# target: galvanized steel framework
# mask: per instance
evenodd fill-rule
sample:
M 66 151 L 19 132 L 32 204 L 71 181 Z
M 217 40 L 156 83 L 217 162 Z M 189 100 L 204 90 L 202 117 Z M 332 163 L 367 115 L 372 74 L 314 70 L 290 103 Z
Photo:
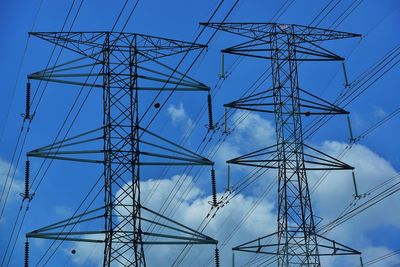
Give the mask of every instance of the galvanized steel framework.
M 359 254 L 359 252 L 327 238 L 321 236 L 317 233 L 315 224 L 307 178 L 307 170 L 328 170 L 353 169 L 350 166 L 322 152 L 303 143 L 302 124 L 302 114 L 307 116 L 325 114 L 329 115 L 349 113 L 342 109 L 300 88 L 298 80 L 298 61 L 313 61 L 344 60 L 341 57 L 319 46 L 316 42 L 359 36 L 354 34 L 297 25 L 290 25 L 270 23 L 200 23 L 203 25 L 242 36 L 251 40 L 223 50 L 223 53 L 233 54 L 271 60 L 272 80 L 272 88 L 264 91 L 235 101 L 225 105 L 227 107 L 262 112 L 273 113 L 275 117 L 276 139 L 276 145 L 271 146 L 228 161 L 227 163 L 278 169 L 278 228 L 276 233 L 256 239 L 233 248 L 234 251 L 240 251 L 269 254 L 277 256 L 278 266 L 320 266 L 320 256 L 329 255 L 338 255 Z
M 30 34 L 82 55 L 82 57 L 29 75 L 29 79 L 41 80 L 101 89 L 103 93 L 103 104 L 104 114 L 102 127 L 57 142 L 29 152 L 27 157 L 36 157 L 104 164 L 104 206 L 76 215 L 70 218 L 28 233 L 27 238 L 40 238 L 73 241 L 104 243 L 104 266 L 110 266 L 116 263 L 126 266 L 146 266 L 144 244 L 217 244 L 216 240 L 179 223 L 143 206 L 140 197 L 140 166 L 189 165 L 214 165 L 211 161 L 140 126 L 139 91 L 210 91 L 209 87 L 161 63 L 159 59 L 204 47 L 197 44 L 133 33 L 93 32 L 47 32 Z M 82 231 L 73 231 L 75 226 L 98 220 L 98 227 L 103 219 L 104 228 Z M 155 225 L 167 230 L 165 234 L 142 231 L 142 222 L 148 225 Z M 86 145 L 97 149 L 72 149 L 81 145 Z M 149 68 L 146 63 L 153 64 L 160 69 Z

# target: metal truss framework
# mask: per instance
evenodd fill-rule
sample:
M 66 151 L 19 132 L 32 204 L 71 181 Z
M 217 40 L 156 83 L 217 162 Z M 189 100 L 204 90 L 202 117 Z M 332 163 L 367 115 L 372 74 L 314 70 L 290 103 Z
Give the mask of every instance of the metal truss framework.
M 302 133 L 302 115 L 326 115 L 347 114 L 348 112 L 300 88 L 298 82 L 298 61 L 322 61 L 343 60 L 343 58 L 321 47 L 317 43 L 323 41 L 355 37 L 360 35 L 355 34 L 298 25 L 291 25 L 271 23 L 200 23 L 204 26 L 210 27 L 242 36 L 250 40 L 221 51 L 225 53 L 271 60 L 272 78 L 272 88 L 264 91 L 238 100 L 225 105 L 227 107 L 252 111 L 273 113 L 275 117 L 275 123 L 277 144 L 228 161 L 228 163 L 278 169 L 278 229 L 276 233 L 236 246 L 233 250 L 273 255 L 277 256 L 278 266 L 320 266 L 320 256 L 331 255 L 338 255 L 361 254 L 355 250 L 319 235 L 316 230 L 307 178 L 307 170 L 338 170 L 353 169 L 352 167 L 304 143 Z
M 118 264 L 124 266 L 146 266 L 143 244 L 217 244 L 216 240 L 152 210 L 143 206 L 140 197 L 140 166 L 159 166 L 172 165 L 176 166 L 199 165 L 213 166 L 213 162 L 140 126 L 139 95 L 139 91 L 210 91 L 209 87 L 167 66 L 160 59 L 204 47 L 198 44 L 132 33 L 96 32 L 36 32 L 32 35 L 82 55 L 78 58 L 31 74 L 28 79 L 41 80 L 102 89 L 104 114 L 102 126 L 98 128 L 28 152 L 28 157 L 36 157 L 75 161 L 87 163 L 98 163 L 104 165 L 104 205 L 53 224 L 28 233 L 27 238 L 38 238 L 99 243 L 104 243 L 104 267 Z M 166 230 L 165 234 L 142 231 L 142 224 L 155 225 Z M 83 231 L 73 230 L 76 225 L 82 226 L 88 223 L 97 229 Z M 79 149 L 80 145 L 85 145 L 85 149 Z

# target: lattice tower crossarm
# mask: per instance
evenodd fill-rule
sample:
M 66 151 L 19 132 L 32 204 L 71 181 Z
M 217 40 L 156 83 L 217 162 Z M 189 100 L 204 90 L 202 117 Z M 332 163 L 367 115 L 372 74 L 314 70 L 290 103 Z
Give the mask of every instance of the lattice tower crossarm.
M 204 46 L 174 40 L 144 35 L 126 33 L 94 32 L 80 33 L 33 33 L 33 35 L 71 50 L 84 56 L 29 75 L 30 79 L 42 80 L 84 86 L 94 88 L 101 88 L 103 95 L 103 127 L 68 138 L 29 152 L 28 156 L 102 164 L 104 181 L 104 205 L 64 220 L 28 233 L 27 238 L 40 238 L 81 242 L 104 243 L 104 253 L 103 266 L 119 265 L 126 266 L 146 266 L 146 258 L 144 252 L 144 245 L 149 244 L 217 244 L 216 240 L 143 206 L 140 197 L 140 166 L 172 166 L 206 165 L 213 166 L 213 162 L 146 129 L 140 127 L 139 100 L 139 92 L 143 90 L 159 91 L 163 89 L 181 91 L 210 91 L 207 86 L 179 72 L 171 73 L 169 78 L 167 74 L 149 68 L 145 63 L 151 63 L 170 72 L 173 70 L 157 59 L 200 48 Z M 73 231 L 74 226 L 90 223 L 104 226 L 99 229 L 82 231 Z M 167 234 L 143 231 L 143 222 L 149 225 L 168 230 Z M 74 150 L 78 145 L 100 145 L 96 150 L 80 149 Z M 151 86 L 141 86 L 141 81 L 145 82 L 151 80 Z M 87 81 L 92 76 L 99 77 L 102 81 L 93 80 Z M 78 69 L 82 73 L 70 72 Z M 77 80 L 83 76 L 85 81 Z M 154 241 L 150 238 L 161 238 Z M 100 65 L 98 70 L 92 69 Z M 88 66 L 91 71 L 85 71 Z
M 307 170 L 353 169 L 348 165 L 333 158 L 320 151 L 304 144 L 302 128 L 302 115 L 343 114 L 347 112 L 332 104 L 306 92 L 307 99 L 303 99 L 300 94 L 305 92 L 300 88 L 298 80 L 298 61 L 307 61 L 343 60 L 344 59 L 318 45 L 319 41 L 347 38 L 358 36 L 354 34 L 297 25 L 289 25 L 270 23 L 202 23 L 202 25 L 233 33 L 251 40 L 222 50 L 223 53 L 240 55 L 271 60 L 272 82 L 272 89 L 242 98 L 226 105 L 228 107 L 253 111 L 273 113 L 275 118 L 276 145 L 259 150 L 228 161 L 228 163 L 268 168 L 276 168 L 278 172 L 278 214 L 277 219 L 278 225 L 276 233 L 237 246 L 232 250 L 268 254 L 277 256 L 278 266 L 307 266 L 320 267 L 320 256 L 359 254 L 359 252 L 318 234 L 316 229 L 307 178 Z M 325 249 L 332 249 L 328 254 Z

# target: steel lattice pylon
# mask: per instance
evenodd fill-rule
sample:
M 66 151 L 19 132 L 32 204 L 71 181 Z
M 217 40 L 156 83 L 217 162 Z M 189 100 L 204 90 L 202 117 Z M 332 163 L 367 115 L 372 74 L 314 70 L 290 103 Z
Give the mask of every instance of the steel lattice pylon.
M 140 197 L 140 166 L 157 166 L 174 165 L 178 166 L 197 165 L 213 166 L 213 162 L 140 126 L 139 91 L 210 91 L 209 87 L 161 63 L 158 59 L 205 47 L 197 44 L 133 33 L 93 32 L 40 32 L 32 35 L 68 49 L 81 55 L 82 57 L 31 74 L 27 78 L 102 89 L 103 95 L 103 106 L 104 112 L 103 125 L 98 128 L 28 152 L 28 157 L 36 157 L 104 164 L 104 206 L 99 207 L 45 227 L 38 229 L 27 234 L 27 238 L 38 238 L 99 243 L 104 243 L 104 266 L 118 264 L 124 266 L 146 266 L 143 244 L 217 244 L 216 240 L 164 216 L 142 205 Z M 143 230 L 143 223 L 147 225 L 155 225 L 164 229 L 166 233 L 156 233 Z M 89 223 L 97 229 L 82 231 L 73 230 L 75 226 Z M 73 149 L 85 143 L 86 149 Z
M 359 254 L 359 252 L 322 236 L 317 233 L 313 213 L 307 179 L 307 170 L 318 170 L 353 169 L 352 167 L 314 148 L 303 143 L 302 124 L 302 115 L 322 115 L 347 114 L 348 112 L 304 90 L 299 87 L 297 70 L 299 61 L 316 61 L 343 60 L 341 57 L 319 46 L 316 42 L 359 36 L 355 34 L 303 26 L 269 23 L 200 23 L 203 25 L 249 38 L 250 40 L 235 46 L 222 50 L 223 53 L 233 54 L 271 60 L 272 80 L 272 88 L 235 101 L 224 106 L 252 111 L 273 113 L 275 117 L 276 138 L 277 144 L 228 161 L 228 163 L 267 168 L 274 168 L 278 170 L 278 227 L 277 232 L 237 246 L 232 250 L 277 255 L 278 266 L 320 266 L 320 256 L 327 255 L 336 255 Z

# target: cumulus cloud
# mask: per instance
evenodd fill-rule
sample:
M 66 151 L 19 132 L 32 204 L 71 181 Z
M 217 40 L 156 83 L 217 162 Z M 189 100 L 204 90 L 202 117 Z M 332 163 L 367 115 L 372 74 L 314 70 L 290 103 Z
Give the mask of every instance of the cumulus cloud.
M 328 234 L 328 238 L 333 238 L 339 242 L 352 246 L 356 249 L 363 252 L 366 258 L 373 258 L 372 255 L 379 255 L 375 253 L 370 255 L 370 251 L 392 251 L 390 242 L 385 248 L 382 244 L 376 244 L 370 231 L 376 231 L 386 226 L 394 227 L 400 231 L 400 213 L 388 215 L 387 210 L 396 210 L 400 201 L 400 197 L 394 195 L 390 201 L 385 201 L 367 210 Z M 325 219 L 320 223 L 323 225 L 336 218 L 349 204 L 353 200 L 354 190 L 351 172 L 347 171 L 332 171 L 312 195 L 312 201 L 315 214 Z M 347 152 L 341 160 L 355 167 L 355 172 L 359 194 L 364 192 L 398 173 L 389 162 L 367 147 L 362 145 L 356 144 Z M 255 147 L 260 148 L 262 141 L 273 142 L 274 131 L 271 123 L 259 117 L 255 117 L 252 122 L 236 132 L 234 138 L 229 140 L 220 152 L 220 157 L 223 158 L 231 152 L 230 158 L 243 154 L 243 149 Z M 336 257 L 320 258 L 327 266 L 357 266 L 360 258 L 356 257 Z M 349 144 L 332 141 L 326 141 L 319 145 L 320 149 L 329 155 L 338 156 Z M 318 179 L 323 173 L 318 171 L 308 172 L 310 186 L 314 185 Z M 264 130 L 259 131 L 250 127 L 264 125 Z M 379 266 L 388 266 L 389 261 L 382 261 Z M 258 140 L 254 144 L 250 140 Z M 245 133 L 250 135 L 245 137 Z M 260 182 L 258 186 L 264 184 Z
M 75 242 L 67 246 L 69 247 L 63 250 L 65 254 L 71 261 L 76 266 L 103 266 L 104 244 L 93 243 Z M 101 239 L 105 237 L 99 235 L 91 235 L 87 237 L 90 238 Z
M 65 218 L 69 218 L 73 213 L 73 209 L 69 207 L 65 206 L 58 206 L 60 205 L 53 207 L 53 210 L 57 217 L 65 219 Z
M 239 232 L 228 243 L 224 244 L 224 248 L 221 252 L 221 256 L 223 265 L 231 260 L 231 247 L 238 244 L 246 241 L 250 238 L 256 238 L 266 232 L 273 232 L 276 226 L 276 221 L 273 203 L 267 202 L 263 202 L 256 206 L 251 214 L 247 211 L 251 210 L 257 198 L 240 194 L 230 201 L 210 223 L 204 233 L 218 240 L 229 235 L 230 233 L 229 229 L 238 225 L 242 219 L 246 219 L 246 223 L 242 225 Z M 176 196 L 171 203 L 171 207 L 178 207 L 175 213 L 170 214 L 171 218 L 176 221 L 194 229 L 201 223 L 210 209 L 210 196 L 204 193 L 202 189 L 197 186 L 192 186 L 189 194 L 185 190 L 185 185 L 177 191 Z M 183 177 L 185 180 L 184 184 L 191 184 L 193 180 L 192 176 L 180 175 L 176 175 L 168 179 L 164 179 L 158 180 L 150 179 L 141 183 L 141 188 L 142 198 L 144 199 L 151 194 L 153 198 L 144 205 L 156 211 L 159 211 L 167 196 L 172 190 L 178 179 Z M 159 245 L 157 246 L 145 246 L 146 259 L 148 266 L 170 266 L 184 246 L 178 245 Z M 102 256 L 102 250 L 87 244 L 82 243 L 78 243 L 72 247 L 76 247 L 76 252 L 74 263 L 80 266 L 88 266 L 89 263 L 97 265 Z M 180 266 L 203 266 L 206 261 L 210 258 L 213 262 L 214 249 L 214 245 L 196 245 L 190 252 L 190 256 L 186 257 Z M 143 224 L 142 230 L 145 231 L 149 230 L 148 225 Z M 125 194 L 121 191 L 116 194 L 119 196 Z M 161 229 L 157 227 L 152 231 L 158 231 Z M 70 248 L 65 252 L 70 254 Z M 192 262 L 195 257 L 197 262 Z M 170 208 L 165 214 L 169 214 Z M 83 256 L 76 257 L 78 254 Z
M 233 136 L 237 144 L 241 144 L 242 147 L 246 147 L 251 149 L 256 148 L 261 148 L 275 143 L 275 129 L 271 121 L 266 119 L 262 117 L 256 113 L 244 111 L 237 111 L 233 116 L 232 123 L 237 123 L 235 132 Z
M 371 246 L 370 247 L 366 247 L 363 251 L 366 256 L 363 257 L 363 262 L 365 265 L 372 262 L 375 259 L 382 256 L 382 255 L 386 255 L 393 252 L 393 251 L 388 249 L 388 248 L 381 246 Z M 374 263 L 374 266 L 378 267 L 397 266 L 399 266 L 398 265 L 400 261 L 400 255 L 395 255 L 379 262 Z
M 3 205 L 6 198 L 7 192 L 8 196 L 7 203 L 14 203 L 21 199 L 19 195 L 19 193 L 23 192 L 23 182 L 18 179 L 19 174 L 15 167 L 13 166 L 9 163 L 1 159 L 0 160 L 0 192 L 4 192 L 3 197 L 0 202 L 1 206 Z M 12 178 L 13 174 L 14 175 L 15 175 L 13 181 Z M 9 194 L 8 192 L 9 189 Z
M 345 154 L 341 160 L 355 167 L 355 172 L 359 194 L 365 192 L 372 187 L 397 174 L 397 171 L 393 168 L 389 162 L 365 146 L 356 144 Z M 354 190 L 351 173 L 350 171 L 333 171 L 328 175 L 315 192 L 315 196 L 318 202 L 318 208 L 325 218 L 332 219 L 351 201 L 354 194 Z M 338 156 L 348 145 L 344 143 L 331 141 L 327 141 L 322 144 L 321 149 L 331 155 Z M 311 183 L 315 182 L 321 175 L 321 172 L 310 172 L 309 177 Z M 367 221 L 363 226 L 367 227 L 368 223 Z M 341 207 L 338 203 L 344 204 Z
M 380 120 L 381 120 L 388 115 L 384 108 L 376 105 L 371 105 L 367 111 L 368 112 L 358 113 L 351 114 L 352 124 L 353 127 L 356 132 L 361 131 L 363 131 L 368 128 L 373 124 Z
M 231 248 L 244 242 L 275 232 L 276 228 L 276 205 L 275 201 L 276 194 L 261 200 L 253 191 L 236 195 L 228 204 L 224 206 L 206 228 L 204 233 L 220 241 L 222 266 L 231 266 Z M 177 192 L 165 214 L 177 221 L 192 228 L 196 227 L 201 224 L 210 207 L 208 201 L 212 198 L 202 188 L 193 183 L 193 177 L 184 174 L 172 176 L 168 179 L 149 179 L 141 183 L 142 200 L 146 206 L 158 212 L 171 192 Z M 370 233 L 383 226 L 388 225 L 400 231 L 400 214 L 396 213 L 387 214 L 387 210 L 396 210 L 400 200 L 399 196 L 392 196 L 391 201 L 384 201 L 377 206 L 369 209 L 348 222 L 343 224 L 325 235 L 330 238 L 363 252 L 364 262 L 393 251 L 390 244 L 378 244 Z M 348 206 L 354 193 L 351 172 L 347 171 L 334 171 L 329 174 L 312 195 L 312 201 L 315 215 L 324 218 L 320 225 L 325 224 L 337 217 L 342 210 Z M 252 123 L 243 123 L 229 138 L 217 155 L 222 161 L 274 143 L 274 130 L 272 123 L 256 114 L 250 113 L 247 119 Z M 356 144 L 348 151 L 341 160 L 355 167 L 359 190 L 362 193 L 382 182 L 398 173 L 389 162 L 367 147 Z M 182 246 L 152 246 L 145 249 L 148 266 L 170 266 L 181 250 Z M 213 246 L 194 246 L 180 266 L 204 266 L 209 260 L 213 261 Z M 323 266 L 333 267 L 338 266 L 358 266 L 360 259 L 356 256 L 347 256 L 343 257 L 321 257 Z M 318 146 L 321 150 L 332 156 L 337 156 L 346 148 L 347 144 L 334 141 L 326 141 Z M 251 258 L 253 254 L 243 253 L 236 253 L 237 266 L 241 266 Z M 314 185 L 323 173 L 315 171 L 308 173 L 310 188 Z M 399 261 L 399 257 L 395 256 L 376 264 L 378 267 L 388 266 Z M 239 112 L 232 120 L 239 119 L 241 115 Z M 175 189 L 178 180 L 182 186 Z M 92 253 L 93 258 L 103 256 Z M 177 116 L 183 116 L 180 110 Z M 391 233 L 383 232 L 384 236 Z M 257 185 L 262 188 L 262 183 Z M 192 188 L 188 193 L 187 188 Z
M 363 254 L 362 259 L 364 266 L 368 266 L 381 267 L 393 267 L 397 266 L 400 260 L 400 256 L 395 254 L 393 256 L 374 263 L 372 261 L 379 257 L 394 252 L 386 247 L 380 246 L 367 246 L 362 249 Z M 348 266 L 361 267 L 361 261 L 359 257 L 355 256 L 339 256 L 331 257 L 321 257 L 321 266 L 334 267 Z
M 226 161 L 257 149 L 260 149 L 271 145 L 275 143 L 275 131 L 271 121 L 265 119 L 256 113 L 244 111 L 236 111 L 229 122 L 231 125 L 236 125 L 235 129 L 220 147 L 215 157 L 216 166 L 219 167 L 224 166 Z
M 373 111 L 373 115 L 376 119 L 380 119 L 384 118 L 387 114 L 387 112 L 381 107 L 374 105 L 372 107 Z
M 186 132 L 185 135 L 186 135 L 191 132 L 191 131 L 195 126 L 194 122 L 192 120 L 187 114 L 182 103 L 178 105 L 171 104 L 168 108 L 167 111 L 172 121 L 172 123 L 175 127 L 179 126 Z
M 230 228 L 237 226 L 241 219 L 246 219 L 246 223 L 240 228 L 240 234 L 234 236 L 224 247 L 221 252 L 223 263 L 230 262 L 231 254 L 231 247 L 245 241 L 249 238 L 255 238 L 267 232 L 272 232 L 275 228 L 275 215 L 273 209 L 274 203 L 264 202 L 257 206 L 251 214 L 247 213 L 253 206 L 257 198 L 240 194 L 230 201 L 210 223 L 206 229 L 205 233 L 210 236 L 218 240 L 230 234 Z M 184 197 L 179 197 L 181 195 L 185 195 L 184 187 L 177 192 L 178 197 L 174 199 L 171 206 L 178 206 L 180 207 L 173 216 L 174 219 L 187 226 L 194 228 L 200 225 L 210 208 L 209 202 L 212 197 L 203 193 L 202 189 L 194 185 L 191 190 L 191 192 Z M 165 179 L 158 181 L 150 180 L 142 183 L 142 191 L 144 195 L 149 194 L 149 190 L 153 187 L 152 183 L 159 182 L 160 184 L 157 191 L 154 196 L 148 204 L 153 209 L 158 210 L 161 204 L 165 202 L 159 200 L 171 191 L 179 176 L 175 176 L 170 179 Z M 150 266 L 169 266 L 168 262 L 172 262 L 183 247 L 159 246 L 151 249 L 147 255 Z M 205 263 L 204 259 L 213 259 L 213 246 L 203 247 L 205 246 L 194 246 L 190 252 L 190 255 L 182 262 L 181 266 L 201 266 Z M 185 175 L 186 183 L 191 183 L 193 178 Z M 194 258 L 198 259 L 198 262 L 193 262 Z M 219 193 L 218 197 L 222 196 Z
M 375 241 L 371 232 L 390 226 L 400 231 L 400 215 L 395 212 L 388 215 L 387 210 L 395 210 L 400 202 L 400 198 L 397 194 L 389 199 L 376 205 L 361 213 L 346 223 L 340 225 L 331 232 L 327 234 L 327 236 L 361 251 L 366 259 L 370 259 L 374 257 L 373 255 L 381 255 L 385 254 L 376 252 L 390 251 L 391 243 L 387 244 L 388 248 L 381 245 L 375 245 Z M 312 196 L 313 206 L 317 214 L 324 219 L 321 225 L 325 224 L 336 218 L 346 208 L 348 208 L 353 199 L 354 191 L 351 172 L 347 171 L 332 171 L 318 187 Z M 392 177 L 398 174 L 389 162 L 367 147 L 363 145 L 356 144 L 345 154 L 341 160 L 355 167 L 356 176 L 359 193 L 362 193 Z M 357 257 L 336 257 L 329 259 L 325 259 L 327 266 L 356 266 L 360 263 Z M 326 141 L 321 145 L 321 149 L 325 152 L 331 155 L 337 156 L 346 148 L 347 144 L 333 141 Z M 309 172 L 309 180 L 311 184 L 315 183 L 322 173 L 320 172 Z M 387 266 L 391 260 L 389 260 L 373 266 Z M 380 232 L 384 235 L 389 235 L 392 233 L 386 232 Z M 365 201 L 369 196 L 365 199 L 361 199 L 358 203 Z

